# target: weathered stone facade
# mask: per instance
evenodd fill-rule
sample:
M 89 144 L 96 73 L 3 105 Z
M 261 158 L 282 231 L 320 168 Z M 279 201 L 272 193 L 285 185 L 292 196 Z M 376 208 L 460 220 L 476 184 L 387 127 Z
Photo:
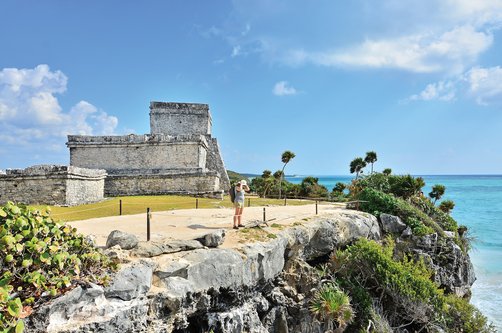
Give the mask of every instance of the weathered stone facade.
M 104 186 L 104 180 L 106 176 L 106 170 L 93 170 L 71 166 L 44 165 L 30 167 L 25 169 L 16 169 L 8 170 L 4 173 L 0 173 L 0 203 L 4 203 L 8 201 L 20 202 L 28 204 L 75 205 L 95 202 L 103 200 Z
M 81 136 L 69 135 L 67 145 L 70 150 L 70 165 L 88 168 L 104 169 L 109 173 L 105 183 L 105 194 L 110 196 L 160 194 L 220 194 L 230 186 L 228 176 L 221 157 L 216 139 L 211 137 L 211 119 L 208 104 L 150 102 L 150 116 L 151 134 L 116 136 Z
M 169 135 L 174 136 L 190 134 L 211 135 L 212 120 L 209 111 L 209 106 L 206 104 L 184 103 L 150 102 L 150 120 L 151 134 L 163 133 Z

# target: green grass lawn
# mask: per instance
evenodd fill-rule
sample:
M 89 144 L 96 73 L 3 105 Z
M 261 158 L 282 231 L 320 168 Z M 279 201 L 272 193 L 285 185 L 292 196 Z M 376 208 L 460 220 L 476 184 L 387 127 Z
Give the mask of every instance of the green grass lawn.
M 47 207 L 50 208 L 52 218 L 68 221 L 84 220 L 92 218 L 112 216 L 118 216 L 120 207 L 119 201 L 122 200 L 122 215 L 126 215 L 142 213 L 146 212 L 147 207 L 154 211 L 162 211 L 178 209 L 191 209 L 196 208 L 196 198 L 188 196 L 162 195 L 164 196 L 136 196 L 118 197 L 110 198 L 102 202 L 71 207 L 49 206 L 31 206 L 43 210 Z M 232 207 L 233 205 L 227 196 L 222 200 L 207 198 L 198 198 L 198 208 L 209 208 Z M 265 199 L 247 195 L 245 204 L 247 208 L 249 198 L 251 207 L 271 205 L 283 205 L 285 200 L 271 199 Z M 299 200 L 287 199 L 287 205 L 301 205 L 313 203 L 307 200 Z

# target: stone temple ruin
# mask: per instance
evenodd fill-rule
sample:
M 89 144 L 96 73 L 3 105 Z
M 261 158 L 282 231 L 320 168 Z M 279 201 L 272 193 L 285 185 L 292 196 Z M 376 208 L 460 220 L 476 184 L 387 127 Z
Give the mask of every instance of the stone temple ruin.
M 9 170 L 4 174 L 0 173 L 0 203 L 8 201 L 70 205 L 99 201 L 105 196 L 170 194 L 193 194 L 209 196 L 221 196 L 224 190 L 230 187 L 229 179 L 219 149 L 217 140 L 211 136 L 212 122 L 208 104 L 150 102 L 150 134 L 138 135 L 133 134 L 121 136 L 93 136 L 69 135 L 67 145 L 70 151 L 70 166 L 37 166 L 21 170 Z M 95 181 L 101 181 L 105 185 L 97 186 Z M 65 182 L 61 179 L 71 179 L 73 183 Z M 74 186 L 80 190 L 73 191 Z M 76 182 L 79 186 L 71 185 Z M 33 195 L 27 193 L 39 193 Z

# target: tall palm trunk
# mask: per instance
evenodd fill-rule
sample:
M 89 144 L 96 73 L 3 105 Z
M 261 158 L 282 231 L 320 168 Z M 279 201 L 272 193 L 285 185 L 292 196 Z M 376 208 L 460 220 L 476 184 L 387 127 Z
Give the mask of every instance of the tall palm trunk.
M 282 189 L 282 183 L 284 176 L 284 172 L 285 166 L 288 164 L 286 163 L 285 163 L 281 171 L 281 174 L 279 188 L 279 199 L 281 199 Z

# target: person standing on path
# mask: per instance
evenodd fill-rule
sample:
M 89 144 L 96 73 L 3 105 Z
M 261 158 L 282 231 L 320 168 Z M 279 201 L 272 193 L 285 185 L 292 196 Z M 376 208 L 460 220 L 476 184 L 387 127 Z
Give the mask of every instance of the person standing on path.
M 250 191 L 250 189 L 245 180 L 240 180 L 235 186 L 235 196 L 234 203 L 235 211 L 233 219 L 233 229 L 238 229 L 239 227 L 243 227 L 242 220 L 241 221 L 244 206 L 245 200 L 244 196 L 245 192 Z

